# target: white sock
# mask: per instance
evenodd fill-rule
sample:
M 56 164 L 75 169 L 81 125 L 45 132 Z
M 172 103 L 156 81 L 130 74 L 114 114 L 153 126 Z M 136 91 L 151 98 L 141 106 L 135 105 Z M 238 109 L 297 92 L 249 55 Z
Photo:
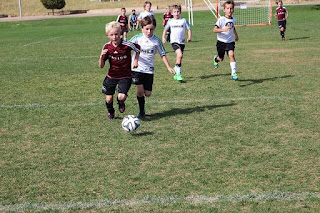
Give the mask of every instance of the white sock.
M 175 66 L 175 73 L 177 74 L 181 74 L 181 67 Z
M 231 72 L 232 76 L 233 75 L 237 73 L 236 62 L 230 62 Z

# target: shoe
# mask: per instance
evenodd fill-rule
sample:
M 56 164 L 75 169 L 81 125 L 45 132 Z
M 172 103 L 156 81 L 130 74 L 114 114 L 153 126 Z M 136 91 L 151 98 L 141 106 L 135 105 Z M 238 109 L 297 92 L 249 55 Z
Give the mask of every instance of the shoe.
M 285 37 L 282 37 L 282 41 L 285 41 Z
M 212 63 L 213 68 L 217 69 L 219 66 L 218 62 L 216 62 L 216 58 L 218 57 L 216 54 Z
M 236 73 L 232 75 L 232 80 L 238 80 L 238 75 Z
M 108 120 L 113 120 L 115 116 L 115 113 L 108 113 Z
M 145 111 L 140 111 L 138 115 L 137 114 L 137 118 L 139 118 L 140 119 L 145 117 Z
M 175 80 L 179 81 L 183 81 L 183 79 L 181 74 L 176 74 L 174 77 Z
M 118 103 L 119 107 L 119 111 L 120 113 L 124 113 L 125 111 L 125 105 L 124 101 L 121 105 L 121 103 Z

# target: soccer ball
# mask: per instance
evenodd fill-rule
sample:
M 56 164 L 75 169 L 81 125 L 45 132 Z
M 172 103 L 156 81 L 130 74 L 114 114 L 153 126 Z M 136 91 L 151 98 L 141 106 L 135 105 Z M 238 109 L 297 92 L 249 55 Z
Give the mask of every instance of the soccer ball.
M 133 132 L 137 130 L 140 125 L 140 121 L 136 116 L 132 115 L 128 115 L 124 117 L 121 126 L 122 124 L 122 128 L 127 132 Z

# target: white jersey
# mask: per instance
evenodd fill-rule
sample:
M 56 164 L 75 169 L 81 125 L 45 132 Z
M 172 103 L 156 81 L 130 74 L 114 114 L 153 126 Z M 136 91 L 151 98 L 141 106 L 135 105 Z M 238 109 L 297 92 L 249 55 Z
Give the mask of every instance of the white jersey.
M 142 19 L 148 16 L 154 16 L 154 12 L 152 11 L 147 12 L 149 11 L 143 11 L 139 14 L 138 19 Z
M 236 22 L 236 19 L 234 18 L 228 18 L 224 16 L 221 16 L 217 21 L 215 25 L 216 26 L 220 29 L 222 29 L 231 26 L 231 30 L 230 30 L 226 32 L 217 33 L 217 39 L 222 42 L 226 43 L 230 43 L 235 41 L 234 38 L 234 26 Z
M 139 56 L 138 67 L 131 70 L 133 71 L 151 74 L 154 74 L 154 61 L 155 55 L 157 51 L 159 52 L 160 56 L 165 56 L 166 52 L 164 46 L 162 42 L 159 38 L 154 35 L 150 38 L 147 38 L 143 33 L 139 33 L 130 39 L 130 42 L 140 45 L 140 54 Z M 135 55 L 135 51 L 132 58 L 133 60 L 131 61 L 134 61 Z
M 164 29 L 167 30 L 171 29 L 169 30 L 171 31 L 170 36 L 170 43 L 186 44 L 185 43 L 185 29 L 190 30 L 191 30 L 191 27 L 187 20 L 184 18 L 175 19 L 171 18 L 173 19 L 169 19 Z

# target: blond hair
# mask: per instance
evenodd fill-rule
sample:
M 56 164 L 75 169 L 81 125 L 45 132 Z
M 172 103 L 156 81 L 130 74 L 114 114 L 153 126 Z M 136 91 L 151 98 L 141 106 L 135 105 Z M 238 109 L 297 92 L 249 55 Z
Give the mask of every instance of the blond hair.
M 180 5 L 175 4 L 171 6 L 171 10 L 176 9 L 178 9 L 181 13 L 181 5 Z
M 111 22 L 106 24 L 105 29 L 106 34 L 108 35 L 108 34 L 113 28 L 117 28 L 119 32 L 121 30 L 121 26 L 119 22 L 113 21 Z

